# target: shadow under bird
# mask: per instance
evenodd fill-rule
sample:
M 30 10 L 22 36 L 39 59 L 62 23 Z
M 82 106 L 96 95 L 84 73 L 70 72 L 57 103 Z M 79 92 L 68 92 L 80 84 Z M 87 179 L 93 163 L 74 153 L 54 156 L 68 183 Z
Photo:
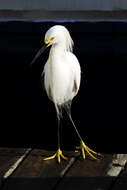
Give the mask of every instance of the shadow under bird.
M 71 116 L 71 106 L 72 100 L 77 94 L 80 86 L 81 76 L 81 70 L 79 62 L 75 55 L 72 53 L 73 49 L 73 41 L 68 30 L 63 26 L 61 25 L 55 25 L 48 30 L 45 35 L 45 39 L 44 40 L 45 44 L 38 52 L 31 63 L 32 65 L 36 60 L 43 52 L 47 47 L 51 46 L 51 47 L 48 59 L 44 67 L 43 73 L 44 75 L 44 85 L 48 98 L 54 103 L 56 110 L 58 122 L 58 149 L 55 154 L 49 157 L 44 159 L 44 160 L 48 160 L 52 159 L 57 158 L 60 164 L 61 158 L 67 160 L 67 157 L 63 155 L 62 151 L 60 147 L 60 136 L 59 132 L 60 124 L 60 118 L 61 120 L 63 110 L 65 110 L 78 136 L 80 141 L 80 146 L 76 148 L 81 150 L 83 159 L 85 159 L 85 151 L 94 159 L 98 159 L 95 155 L 99 155 L 101 154 L 97 153 L 91 149 L 85 144 L 74 123 Z

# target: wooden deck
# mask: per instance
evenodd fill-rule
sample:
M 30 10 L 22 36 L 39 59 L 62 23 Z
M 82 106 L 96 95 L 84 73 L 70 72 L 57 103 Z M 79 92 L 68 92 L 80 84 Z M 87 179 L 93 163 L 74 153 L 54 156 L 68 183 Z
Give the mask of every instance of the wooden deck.
M 109 154 L 105 154 L 103 159 L 96 161 L 92 160 L 87 155 L 86 160 L 82 160 L 79 152 L 65 152 L 63 153 L 69 157 L 68 161 L 63 161 L 59 165 L 56 160 L 44 161 L 43 158 L 48 155 L 52 154 L 52 152 L 36 149 L 10 148 L 0 148 L 0 190 L 24 190 L 28 189 L 33 190 L 38 190 L 43 189 L 48 190 L 69 189 L 102 190 L 127 190 L 127 154 L 117 154 L 113 155 Z

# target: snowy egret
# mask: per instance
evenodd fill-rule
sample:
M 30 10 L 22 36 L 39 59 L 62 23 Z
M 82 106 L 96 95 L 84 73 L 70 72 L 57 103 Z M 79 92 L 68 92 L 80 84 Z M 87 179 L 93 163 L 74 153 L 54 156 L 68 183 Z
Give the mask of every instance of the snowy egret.
M 55 25 L 48 30 L 45 35 L 45 39 L 44 40 L 45 44 L 39 51 L 34 58 L 32 62 L 32 65 L 38 57 L 39 57 L 46 47 L 51 46 L 49 57 L 44 67 L 43 73 L 44 75 L 44 83 L 45 89 L 49 99 L 54 103 L 56 110 L 58 121 L 58 148 L 57 152 L 53 155 L 49 157 L 44 159 L 45 160 L 53 159 L 57 157 L 59 164 L 62 158 L 66 160 L 68 158 L 63 155 L 63 154 L 60 147 L 60 136 L 59 132 L 60 124 L 60 120 L 62 116 L 62 112 L 64 108 L 65 109 L 80 140 L 80 146 L 76 148 L 81 149 L 83 159 L 85 159 L 85 150 L 93 159 L 97 159 L 94 155 L 98 155 L 98 153 L 97 153 L 91 149 L 85 144 L 74 123 L 71 116 L 71 107 L 72 99 L 77 95 L 80 85 L 81 75 L 81 71 L 79 62 L 75 55 L 72 53 L 73 47 L 73 41 L 68 30 L 63 26 L 59 25 Z

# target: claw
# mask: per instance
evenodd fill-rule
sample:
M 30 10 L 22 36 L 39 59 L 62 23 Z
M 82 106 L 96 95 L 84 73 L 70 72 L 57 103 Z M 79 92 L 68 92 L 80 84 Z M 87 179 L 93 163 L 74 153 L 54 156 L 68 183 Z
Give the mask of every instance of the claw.
M 46 158 L 44 158 L 44 160 L 48 160 L 53 159 L 56 157 L 56 152 L 54 155 Z
M 85 158 L 85 153 L 84 148 L 80 149 L 82 150 L 82 154 L 84 160 Z
M 60 151 L 60 147 L 55 154 L 49 157 L 43 159 L 46 160 L 54 159 L 56 156 L 59 164 L 61 162 L 61 158 L 65 159 L 63 160 L 68 160 L 66 159 L 68 158 L 63 155 L 61 149 Z
M 82 153 L 82 156 L 84 160 L 85 158 L 85 150 L 93 159 L 98 160 L 98 158 L 96 158 L 93 154 L 97 155 L 102 156 L 101 154 L 94 151 L 87 146 L 85 144 L 81 139 L 81 143 L 80 146 L 76 147 L 76 149 L 81 149 Z

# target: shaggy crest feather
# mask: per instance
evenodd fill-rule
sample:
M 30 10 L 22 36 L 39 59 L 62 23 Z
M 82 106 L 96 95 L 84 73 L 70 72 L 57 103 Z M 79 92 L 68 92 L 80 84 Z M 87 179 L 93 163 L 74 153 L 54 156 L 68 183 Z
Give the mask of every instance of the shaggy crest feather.
M 59 25 L 57 25 L 52 27 L 46 32 L 45 39 L 46 40 L 47 40 L 51 38 L 52 37 L 54 37 L 55 38 L 53 44 L 57 44 L 58 43 L 63 45 L 65 50 L 65 51 L 69 51 L 71 52 L 73 51 L 73 47 L 74 43 L 71 37 L 69 32 L 66 28 L 66 27 Z
M 73 47 L 74 43 L 70 35 L 70 34 L 66 28 L 65 28 L 64 32 L 66 39 L 66 51 L 74 52 L 73 51 Z

